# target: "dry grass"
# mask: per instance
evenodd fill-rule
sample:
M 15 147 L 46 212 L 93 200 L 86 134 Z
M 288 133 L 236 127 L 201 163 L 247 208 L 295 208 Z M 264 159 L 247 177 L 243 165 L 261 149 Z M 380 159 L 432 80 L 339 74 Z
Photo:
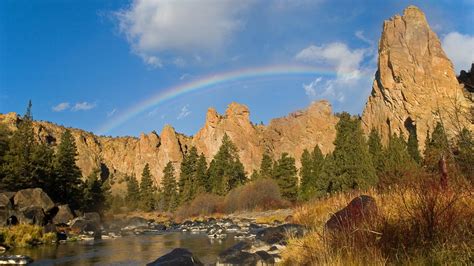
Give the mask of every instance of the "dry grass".
M 296 223 L 307 225 L 312 231 L 302 239 L 292 239 L 283 254 L 284 265 L 374 265 L 397 264 L 470 264 L 474 255 L 474 201 L 472 185 L 460 183 L 452 184 L 447 188 L 443 188 L 430 178 L 423 179 L 404 187 L 396 187 L 380 193 L 375 190 L 337 194 L 327 198 L 311 202 L 298 208 L 293 216 Z M 379 215 L 371 224 L 358 229 L 371 229 L 364 234 L 354 231 L 349 233 L 345 232 L 343 237 L 329 238 L 324 231 L 324 225 L 333 213 L 346 206 L 352 199 L 361 194 L 371 195 L 377 203 Z
M 34 246 L 40 244 L 47 243 L 51 243 L 56 241 L 56 233 L 43 233 L 43 229 L 41 226 L 22 224 L 14 226 L 8 227 L 0 227 L 0 244 L 5 245 L 9 247 L 21 247 Z

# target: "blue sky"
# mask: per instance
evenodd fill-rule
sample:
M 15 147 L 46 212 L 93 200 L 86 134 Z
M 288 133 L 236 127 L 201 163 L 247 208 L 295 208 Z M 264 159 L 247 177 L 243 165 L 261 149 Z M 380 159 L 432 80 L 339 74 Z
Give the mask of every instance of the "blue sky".
M 355 1 L 304 0 L 246 1 L 188 0 L 176 1 L 154 0 L 144 1 L 90 0 L 2 0 L 0 4 L 0 113 L 14 112 L 23 113 L 29 98 L 33 101 L 34 118 L 108 135 L 137 135 L 141 132 L 160 131 L 165 124 L 171 124 L 180 132 L 192 135 L 203 125 L 207 108 L 212 106 L 222 113 L 230 102 L 235 101 L 249 106 L 252 121 L 268 123 L 271 119 L 305 107 L 313 100 L 329 99 L 336 111 L 346 110 L 352 113 L 361 113 L 370 89 L 376 65 L 376 48 L 383 20 L 400 13 L 410 4 L 418 5 L 425 13 L 430 24 L 442 40 L 445 50 L 458 71 L 467 68 L 474 59 L 474 5 L 473 1 Z M 148 109 L 106 132 L 99 132 L 104 125 L 124 115 L 130 107 L 137 105 L 156 94 L 181 84 L 224 72 L 273 65 L 303 65 L 325 70 L 333 75 L 301 74 L 249 78 L 221 84 L 178 96 Z

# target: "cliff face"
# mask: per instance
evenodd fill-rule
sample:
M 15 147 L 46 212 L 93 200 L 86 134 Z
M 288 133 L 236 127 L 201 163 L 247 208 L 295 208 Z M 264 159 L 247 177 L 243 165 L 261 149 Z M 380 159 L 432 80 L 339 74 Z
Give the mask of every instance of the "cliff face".
M 70 129 L 75 139 L 78 151 L 77 163 L 85 177 L 95 169 L 100 168 L 114 181 L 114 189 L 119 191 L 126 188 L 122 178 L 126 175 L 135 175 L 139 181 L 144 166 L 148 163 L 156 184 L 160 182 L 165 165 L 171 160 L 178 172 L 184 155 L 193 144 L 210 161 L 217 152 L 221 144 L 224 133 L 229 136 L 238 149 L 241 160 L 248 174 L 259 167 L 263 152 L 268 151 L 273 157 L 278 158 L 282 152 L 287 152 L 296 157 L 298 166 L 301 154 L 305 148 L 312 149 L 317 143 L 325 153 L 331 150 L 335 134 L 334 126 L 338 119 L 332 115 L 331 107 L 327 101 L 315 102 L 306 110 L 298 111 L 286 117 L 272 120 L 268 127 L 261 125 L 256 126 L 251 123 L 248 109 L 245 105 L 231 103 L 226 111 L 225 115 L 220 115 L 211 107 L 208 111 L 205 124 L 194 137 L 188 137 L 178 133 L 171 126 L 166 125 L 160 134 L 153 132 L 136 137 L 103 137 L 78 129 Z M 34 128 L 37 139 L 56 147 L 65 128 L 52 123 L 35 121 Z M 15 130 L 20 119 L 18 115 L 14 113 L 4 115 L 0 114 L 0 123 L 6 124 L 10 129 Z
M 421 148 L 423 148 L 427 130 L 432 130 L 438 121 L 443 121 L 448 134 L 452 136 L 460 125 L 472 128 L 469 116 L 469 110 L 472 106 L 472 102 L 466 97 L 465 93 L 457 80 L 452 64 L 442 49 L 439 39 L 430 28 L 423 12 L 416 7 L 411 6 L 404 10 L 403 16 L 397 15 L 384 22 L 382 35 L 379 44 L 379 51 L 378 68 L 371 93 L 362 116 L 363 126 L 367 133 L 373 128 L 378 129 L 385 142 L 389 135 L 394 133 L 408 135 L 408 128 L 415 126 Z

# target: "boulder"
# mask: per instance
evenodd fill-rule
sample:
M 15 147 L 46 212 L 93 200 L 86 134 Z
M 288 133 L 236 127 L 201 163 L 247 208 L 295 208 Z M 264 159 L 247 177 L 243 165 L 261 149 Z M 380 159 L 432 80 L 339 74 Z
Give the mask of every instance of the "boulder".
M 17 217 L 20 223 L 25 224 L 39 225 L 42 226 L 46 224 L 46 216 L 42 208 L 38 206 L 31 206 L 23 208 L 16 212 L 17 213 Z
M 255 238 L 264 242 L 271 245 L 278 243 L 285 243 L 289 236 L 298 237 L 302 237 L 307 231 L 305 227 L 301 225 L 295 224 L 284 224 L 279 226 L 266 228 L 258 232 Z
M 132 217 L 128 219 L 125 226 L 125 229 L 131 230 L 139 228 L 145 228 L 149 227 L 149 224 L 147 219 L 140 217 Z
M 13 206 L 12 201 L 14 193 L 4 192 L 5 193 L 0 193 L 0 209 L 12 209 Z
M 53 223 L 56 224 L 65 224 L 69 223 L 73 218 L 74 220 L 74 216 L 71 210 L 67 204 L 63 205 L 59 205 L 58 207 L 58 210 L 56 214 L 53 219 Z
M 91 220 L 87 220 L 87 219 L 83 217 L 79 217 L 72 220 L 70 226 L 71 230 L 75 233 L 88 233 L 92 232 L 95 235 L 100 234 L 101 230 L 100 228 L 100 224 L 95 221 Z
M 99 224 L 101 223 L 101 218 L 99 213 L 95 212 L 86 212 L 88 213 L 84 213 L 84 215 L 83 215 L 86 220 Z
M 325 228 L 331 231 L 340 230 L 351 230 L 359 226 L 363 223 L 370 223 L 372 218 L 374 218 L 377 214 L 377 208 L 376 204 L 375 199 L 369 196 L 365 195 L 361 195 L 353 199 L 348 205 L 331 216 L 331 218 L 325 223 Z
M 29 207 L 37 207 L 42 208 L 45 212 L 51 209 L 55 206 L 54 203 L 48 195 L 40 188 L 31 188 L 29 189 L 24 189 L 17 192 L 16 193 L 13 200 L 14 202 L 14 208 L 21 209 Z
M 189 250 L 181 248 L 176 248 L 169 253 L 168 253 L 160 257 L 156 260 L 152 262 L 147 264 L 149 266 L 159 266 L 157 265 L 164 266 L 186 266 L 203 265 Z

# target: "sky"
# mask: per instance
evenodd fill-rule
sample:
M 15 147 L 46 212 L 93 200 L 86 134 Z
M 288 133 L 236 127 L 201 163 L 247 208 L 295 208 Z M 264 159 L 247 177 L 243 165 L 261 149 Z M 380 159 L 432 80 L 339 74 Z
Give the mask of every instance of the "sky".
M 457 72 L 469 68 L 474 59 L 474 1 L 416 1 L 270 0 L 266 1 L 248 0 L 200 0 L 1 0 L 0 5 L 0 113 L 16 112 L 23 114 L 30 99 L 33 103 L 33 115 L 35 119 L 49 121 L 70 127 L 76 127 L 102 135 L 123 136 L 138 136 L 141 132 L 160 131 L 165 124 L 170 124 L 179 132 L 189 135 L 195 134 L 204 123 L 207 109 L 214 106 L 219 113 L 224 113 L 227 105 L 234 101 L 248 106 L 254 123 L 268 123 L 272 119 L 306 107 L 314 100 L 329 99 L 335 112 L 347 111 L 359 115 L 370 92 L 377 61 L 376 54 L 383 21 L 401 12 L 410 4 L 416 5 L 424 11 L 432 28 L 438 35 Z

